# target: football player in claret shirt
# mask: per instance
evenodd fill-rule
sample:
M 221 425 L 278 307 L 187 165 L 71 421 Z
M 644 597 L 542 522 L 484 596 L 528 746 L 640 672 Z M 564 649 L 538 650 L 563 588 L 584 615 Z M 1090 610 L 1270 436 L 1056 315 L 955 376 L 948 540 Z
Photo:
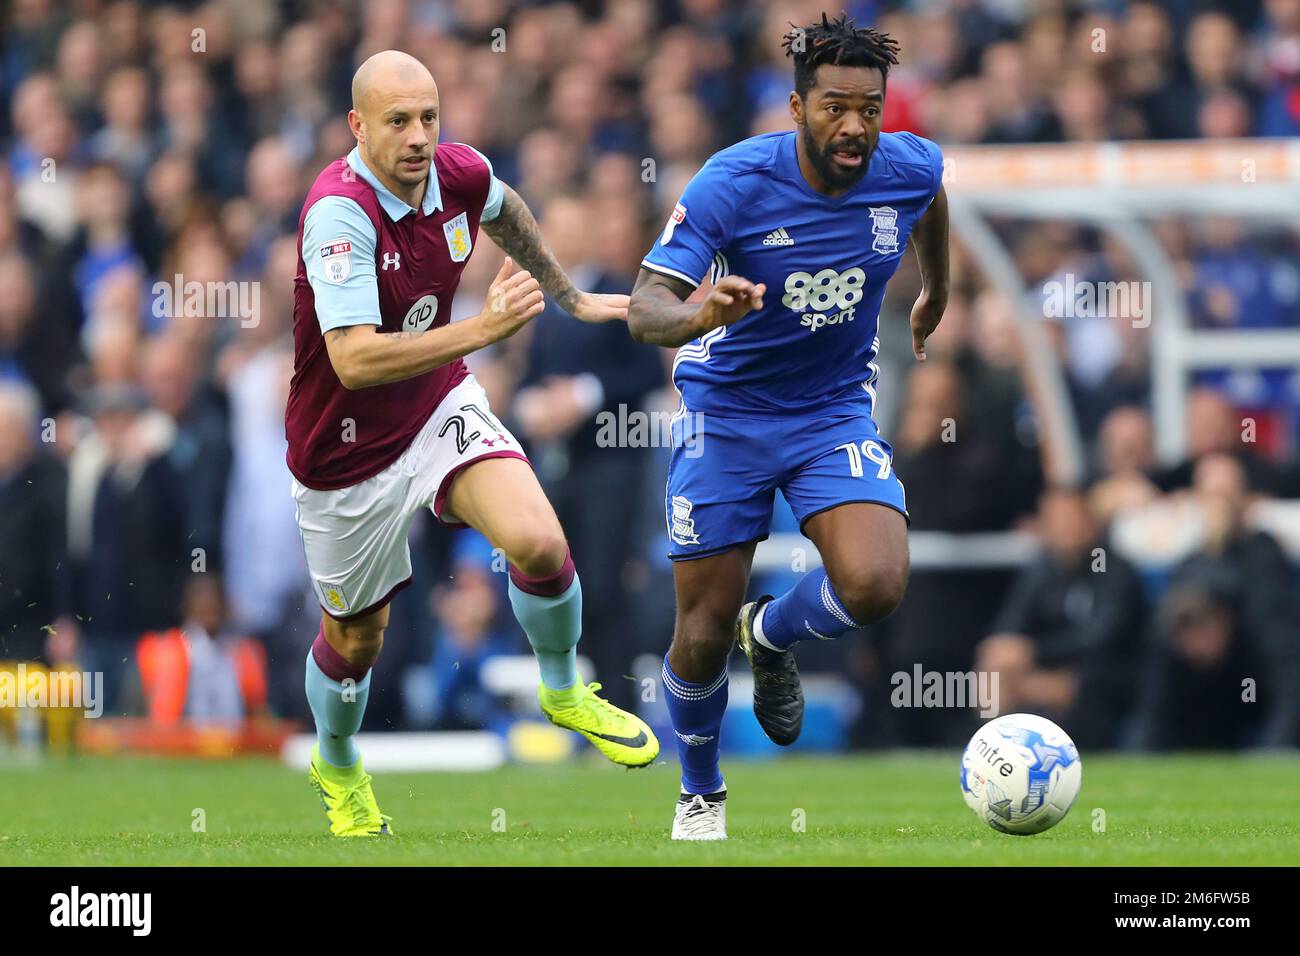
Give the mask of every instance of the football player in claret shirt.
M 308 773 L 338 837 L 389 834 L 353 738 L 364 716 L 371 666 L 381 650 L 391 597 L 412 580 L 407 531 L 416 512 L 427 506 L 443 524 L 475 527 L 508 558 L 510 603 L 540 663 L 540 708 L 554 724 L 580 732 L 613 762 L 642 767 L 656 758 L 659 744 L 644 722 L 610 704 L 577 677 L 575 660 L 581 625 L 581 589 L 562 529 L 518 443 L 494 415 L 462 356 L 513 335 L 543 309 L 543 292 L 582 322 L 626 320 L 627 295 L 593 295 L 574 288 L 543 240 L 534 218 L 516 192 L 496 179 L 488 159 L 468 145 L 439 142 L 439 99 L 434 79 L 418 59 L 387 50 L 365 61 L 354 76 L 349 123 L 358 145 L 322 171 L 307 195 L 300 221 L 294 321 L 295 365 L 285 416 L 292 489 L 311 578 L 323 611 L 321 629 L 306 660 L 306 691 L 319 733 Z M 450 325 L 452 299 L 481 227 L 508 254 L 480 314 Z
M 726 788 L 719 764 L 719 735 L 727 697 L 727 658 L 738 642 L 754 671 L 754 713 L 775 743 L 791 745 L 801 731 L 804 701 L 792 648 L 799 640 L 836 638 L 888 615 L 902 598 L 908 572 L 907 517 L 903 488 L 892 469 L 892 452 L 874 422 L 878 314 L 887 282 L 911 244 L 916 249 L 924 287 L 910 314 L 914 353 L 924 361 L 924 340 L 937 326 L 948 300 L 947 211 L 939 147 L 911 133 L 881 133 L 887 74 L 899 48 L 889 36 L 823 15 L 821 22 L 793 30 L 784 41 L 795 68 L 790 108 L 796 131 L 756 136 L 716 153 L 691 181 L 647 256 L 631 297 L 628 326 L 638 341 L 678 347 L 673 375 L 681 397 L 665 499 L 677 598 L 675 633 L 661 673 L 683 772 L 673 829 L 673 839 L 724 840 Z M 768 536 L 776 489 L 781 491 L 824 562 L 787 594 L 744 604 L 755 544 Z M 701 302 L 685 302 L 708 273 L 713 287 Z

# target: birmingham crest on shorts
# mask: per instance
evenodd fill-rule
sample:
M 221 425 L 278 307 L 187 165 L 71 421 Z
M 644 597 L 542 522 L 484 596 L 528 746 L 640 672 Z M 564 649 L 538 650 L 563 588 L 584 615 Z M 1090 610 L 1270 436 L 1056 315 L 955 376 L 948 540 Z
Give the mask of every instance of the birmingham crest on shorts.
M 692 516 L 693 502 L 681 495 L 672 497 L 671 503 L 672 511 L 670 535 L 673 541 L 680 545 L 693 545 L 700 544 Z

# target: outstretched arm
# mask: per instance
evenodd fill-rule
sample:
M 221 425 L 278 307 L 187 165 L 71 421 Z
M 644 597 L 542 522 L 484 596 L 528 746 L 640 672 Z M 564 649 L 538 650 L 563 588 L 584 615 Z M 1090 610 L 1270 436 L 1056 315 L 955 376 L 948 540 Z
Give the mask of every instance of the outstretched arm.
M 499 213 L 494 219 L 481 223 L 481 228 L 504 251 L 537 279 L 544 291 L 562 308 L 582 321 L 595 323 L 627 319 L 628 296 L 610 295 L 586 293 L 575 288 L 548 246 L 534 217 L 523 200 L 513 188 L 503 183 L 504 195 Z
M 508 256 L 490 288 L 484 310 L 474 317 L 422 332 L 410 331 L 381 333 L 377 324 L 360 324 L 338 327 L 323 333 L 328 355 L 341 384 L 351 390 L 404 380 L 437 368 L 497 341 L 511 336 L 543 310 L 542 294 L 535 279 L 526 271 L 516 271 Z
M 922 280 L 922 290 L 911 311 L 914 353 L 918 361 L 925 361 L 925 340 L 937 328 L 947 304 L 949 291 L 948 212 L 946 193 L 941 185 L 930 207 L 913 229 L 910 242 L 915 248 Z
M 719 326 L 732 324 L 750 311 L 762 308 L 762 297 L 766 289 L 764 284 L 755 284 L 739 276 L 728 276 L 719 280 L 701 303 L 684 302 L 694 291 L 688 283 L 642 267 L 633 290 L 628 312 L 629 332 L 639 342 L 669 347 L 680 346 Z

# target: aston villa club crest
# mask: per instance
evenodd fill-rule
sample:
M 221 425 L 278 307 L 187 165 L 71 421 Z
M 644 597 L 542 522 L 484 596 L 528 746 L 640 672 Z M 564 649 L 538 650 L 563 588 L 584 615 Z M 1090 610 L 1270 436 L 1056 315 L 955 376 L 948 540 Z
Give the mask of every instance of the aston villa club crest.
M 321 582 L 322 597 L 330 609 L 336 612 L 346 612 L 349 608 L 349 602 L 343 589 L 340 586 Z
M 453 262 L 462 262 L 466 260 L 472 250 L 472 241 L 469 233 L 467 215 L 463 212 L 442 225 L 447 243 L 450 256 Z

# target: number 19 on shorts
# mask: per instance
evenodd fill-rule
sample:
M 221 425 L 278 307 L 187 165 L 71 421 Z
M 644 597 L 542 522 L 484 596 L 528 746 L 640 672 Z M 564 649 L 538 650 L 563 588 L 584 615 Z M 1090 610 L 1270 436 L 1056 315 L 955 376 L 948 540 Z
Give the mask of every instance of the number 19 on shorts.
M 847 453 L 851 475 L 856 478 L 865 475 L 863 460 L 865 458 L 877 466 L 876 478 L 883 480 L 889 477 L 891 470 L 891 458 L 880 444 L 873 440 L 865 440 L 859 444 L 852 442 L 836 446 L 836 450 L 842 450 Z

